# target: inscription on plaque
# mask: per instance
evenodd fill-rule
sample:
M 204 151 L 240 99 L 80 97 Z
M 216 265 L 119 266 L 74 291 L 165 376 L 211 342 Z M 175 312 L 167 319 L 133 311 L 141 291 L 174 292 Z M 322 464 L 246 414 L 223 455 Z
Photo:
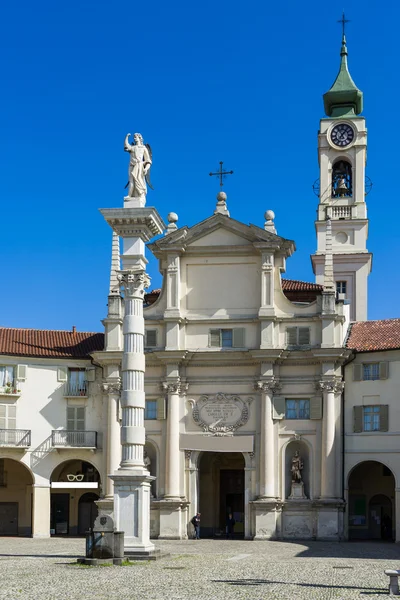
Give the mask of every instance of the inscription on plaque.
M 245 400 L 236 395 L 228 395 L 219 393 L 214 396 L 202 395 L 193 407 L 193 419 L 204 431 L 217 435 L 232 435 L 237 428 L 247 423 L 249 416 L 249 405 L 253 398 Z

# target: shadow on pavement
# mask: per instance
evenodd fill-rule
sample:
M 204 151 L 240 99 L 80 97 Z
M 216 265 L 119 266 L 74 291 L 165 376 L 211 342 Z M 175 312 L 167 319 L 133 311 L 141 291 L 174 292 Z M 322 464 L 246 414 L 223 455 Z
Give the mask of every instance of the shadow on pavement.
M 351 589 L 360 590 L 361 593 L 376 594 L 385 594 L 389 593 L 381 588 L 375 588 L 346 585 L 318 584 L 283 581 L 279 581 L 264 579 L 241 579 L 233 580 L 212 580 L 213 583 L 225 583 L 229 585 L 244 586 L 258 586 L 271 584 L 286 585 L 290 585 L 308 588 L 338 589 Z

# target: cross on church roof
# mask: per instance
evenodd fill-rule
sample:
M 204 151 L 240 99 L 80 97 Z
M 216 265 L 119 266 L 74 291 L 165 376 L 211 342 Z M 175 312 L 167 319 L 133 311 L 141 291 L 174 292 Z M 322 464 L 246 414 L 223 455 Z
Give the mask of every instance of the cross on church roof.
M 220 179 L 220 186 L 222 189 L 223 185 L 223 180 L 227 174 L 233 174 L 233 170 L 229 171 L 223 171 L 223 166 L 222 168 L 223 162 L 224 161 L 220 161 L 220 170 L 214 173 L 210 172 L 209 175 L 212 176 L 218 176 Z
M 344 11 L 343 11 L 341 19 L 336 22 L 341 23 L 342 23 L 342 33 L 343 39 L 345 36 L 345 27 L 346 23 L 350 22 L 350 20 L 348 20 L 345 18 L 345 14 Z

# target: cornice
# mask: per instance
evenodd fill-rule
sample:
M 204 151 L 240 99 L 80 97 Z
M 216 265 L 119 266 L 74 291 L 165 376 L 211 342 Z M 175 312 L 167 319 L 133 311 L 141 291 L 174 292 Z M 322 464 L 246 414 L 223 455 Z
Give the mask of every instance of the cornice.
M 101 365 L 110 365 L 114 364 L 118 365 L 122 362 L 123 350 L 119 350 L 111 351 L 103 350 L 105 351 L 100 351 L 91 353 L 90 355 L 93 359 L 93 360 Z

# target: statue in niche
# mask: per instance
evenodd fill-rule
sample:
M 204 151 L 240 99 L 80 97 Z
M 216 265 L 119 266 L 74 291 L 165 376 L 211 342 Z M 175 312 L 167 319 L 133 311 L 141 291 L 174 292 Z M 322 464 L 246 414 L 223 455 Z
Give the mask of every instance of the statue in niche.
M 299 450 L 296 450 L 291 463 L 291 475 L 292 483 L 302 483 L 302 477 L 301 472 L 303 469 L 303 461 L 299 454 Z
M 147 469 L 150 471 L 149 466 L 150 468 L 151 462 L 151 460 L 147 453 L 146 449 L 144 449 L 143 452 L 143 461 L 146 468 Z
M 135 133 L 133 137 L 135 143 L 131 144 L 129 142 L 130 132 L 125 136 L 124 146 L 124 150 L 130 154 L 130 159 L 128 171 L 128 182 L 125 187 L 129 186 L 128 193 L 128 197 L 133 198 L 142 198 L 146 196 L 147 190 L 146 182 L 152 190 L 153 188 L 150 181 L 150 169 L 152 162 L 152 152 L 149 144 L 144 144 L 143 138 L 140 133 Z

